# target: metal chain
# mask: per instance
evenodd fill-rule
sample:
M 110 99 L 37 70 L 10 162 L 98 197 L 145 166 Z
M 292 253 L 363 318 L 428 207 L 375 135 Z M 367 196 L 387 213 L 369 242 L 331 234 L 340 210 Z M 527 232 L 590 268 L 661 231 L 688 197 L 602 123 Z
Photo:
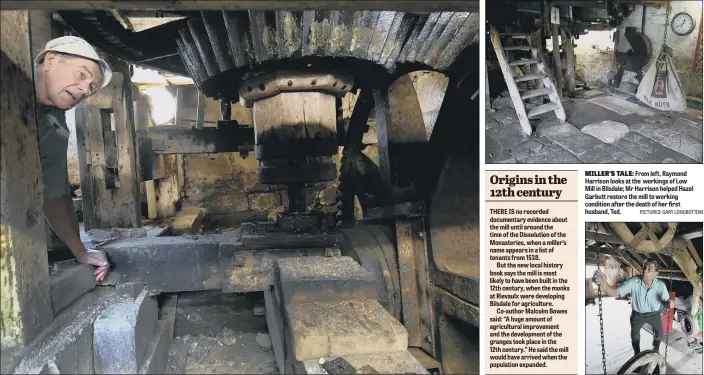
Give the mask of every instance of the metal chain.
M 663 45 L 664 46 L 666 45 L 666 41 L 668 32 L 668 30 L 670 23 L 670 17 L 671 11 L 670 0 L 667 0 L 666 5 L 666 19 L 664 32 Z
M 673 327 L 674 319 L 674 311 L 672 311 L 672 315 L 669 313 L 671 312 L 669 304 L 669 299 L 668 301 L 668 306 L 667 313 L 668 319 L 667 319 L 669 326 L 670 326 L 665 338 L 665 354 L 664 356 L 665 366 L 667 366 L 667 360 L 668 346 L 669 334 Z M 671 247 L 669 247 L 670 262 L 668 276 L 669 274 L 669 279 L 668 298 L 671 291 L 672 293 L 672 272 L 673 258 L 672 254 Z
M 601 285 L 598 285 L 598 310 L 600 330 L 601 347 L 602 357 L 602 363 L 603 371 L 604 375 L 608 374 L 606 373 L 606 358 L 604 341 L 603 314 L 601 292 Z M 600 262 L 600 256 L 599 250 L 600 248 L 598 238 L 598 223 L 597 223 L 595 239 L 596 243 L 596 250 L 597 270 L 599 270 Z

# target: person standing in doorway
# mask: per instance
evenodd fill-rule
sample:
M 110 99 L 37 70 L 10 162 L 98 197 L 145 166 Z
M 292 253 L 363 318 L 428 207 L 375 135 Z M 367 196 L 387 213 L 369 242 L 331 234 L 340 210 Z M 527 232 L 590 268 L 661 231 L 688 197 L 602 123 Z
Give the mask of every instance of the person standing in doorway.
M 670 300 L 668 291 L 665 283 L 658 279 L 659 265 L 654 259 L 647 259 L 643 265 L 643 271 L 641 275 L 632 277 L 626 280 L 617 288 L 610 286 L 606 281 L 606 276 L 598 268 L 595 272 L 593 279 L 596 284 L 601 286 L 602 291 L 609 297 L 623 297 L 631 293 L 631 300 L 632 312 L 630 320 L 631 328 L 631 339 L 634 355 L 640 353 L 640 331 L 644 324 L 648 323 L 654 331 L 653 348 L 658 351 L 663 337 L 663 329 L 660 310 L 664 305 L 674 309 L 674 301 Z
M 96 266 L 95 275 L 97 281 L 103 280 L 107 274 L 109 266 L 105 252 L 87 248 L 81 241 L 78 222 L 73 206 L 68 179 L 67 156 L 69 133 L 64 113 L 109 84 L 113 73 L 108 64 L 100 58 L 94 48 L 83 39 L 73 36 L 65 36 L 49 41 L 45 48 L 35 59 L 35 69 L 39 148 L 42 171 L 43 195 L 43 213 L 52 229 L 70 250 L 79 263 Z

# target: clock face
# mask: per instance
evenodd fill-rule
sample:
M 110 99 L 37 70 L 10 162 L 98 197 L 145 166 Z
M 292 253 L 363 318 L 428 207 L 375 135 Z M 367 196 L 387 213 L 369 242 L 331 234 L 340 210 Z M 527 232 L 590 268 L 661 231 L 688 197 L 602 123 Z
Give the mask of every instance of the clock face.
M 674 16 L 671 24 L 673 32 L 678 35 L 682 36 L 687 35 L 694 30 L 694 21 L 691 15 L 682 11 Z

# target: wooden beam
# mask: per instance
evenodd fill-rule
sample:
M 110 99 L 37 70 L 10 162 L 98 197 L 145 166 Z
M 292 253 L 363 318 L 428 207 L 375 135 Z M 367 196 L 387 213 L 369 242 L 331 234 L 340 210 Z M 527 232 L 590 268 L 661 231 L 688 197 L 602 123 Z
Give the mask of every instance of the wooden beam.
M 388 88 L 379 89 L 375 88 L 372 92 L 374 99 L 378 141 L 379 164 L 381 175 L 381 180 L 385 187 L 392 187 L 392 180 L 391 165 L 389 151 L 389 142 L 388 135 L 391 125 L 391 116 L 389 102 L 389 95 Z
M 656 222 L 649 222 L 651 223 L 647 223 L 648 227 L 653 231 L 658 234 L 662 232 L 663 230 L 663 228 L 660 223 Z
M 77 139 L 79 147 L 79 161 L 82 172 L 81 181 L 83 195 L 84 221 L 85 230 L 96 228 L 134 228 L 141 227 L 141 216 L 139 200 L 139 182 L 136 144 L 134 139 L 135 125 L 133 97 L 134 89 L 129 78 L 116 67 L 110 84 L 94 95 L 88 98 L 76 108 L 76 117 Z M 115 150 L 115 161 L 111 155 L 110 148 Z M 107 183 L 114 179 L 113 185 Z M 85 158 L 81 161 L 81 152 Z
M 694 238 L 698 238 L 703 236 L 703 231 L 700 227 L 700 229 L 689 232 L 680 236 L 681 238 L 685 240 L 689 240 Z
M 203 125 L 205 116 L 206 102 L 208 100 L 205 95 L 199 92 L 198 94 L 197 103 L 197 120 L 195 128 L 198 129 L 203 129 Z
M 71 0 L 47 1 L 30 1 L 4 0 L 0 3 L 0 10 L 35 9 L 60 10 L 102 9 L 141 10 L 161 10 L 165 11 L 176 10 L 274 10 L 278 9 L 297 10 L 327 10 L 331 9 L 340 10 L 363 10 L 425 12 L 452 11 L 463 11 L 478 12 L 480 2 L 476 0 L 448 0 L 444 1 L 410 0 L 400 2 L 376 0 L 369 1 L 335 0 L 322 1 L 316 0 L 299 0 L 295 2 L 288 0 L 154 0 L 147 1 L 129 0 L 93 0 L 75 1 Z
M 702 266 L 702 260 L 699 256 L 698 253 L 691 240 L 687 240 L 687 247 L 689 251 L 692 258 L 697 266 L 700 267 Z
M 619 254 L 619 255 L 625 262 L 639 273 L 642 273 L 642 269 L 641 265 L 636 262 L 631 258 L 630 258 L 629 254 L 624 251 L 620 249 L 614 248 L 614 251 Z
M 563 46 L 565 54 L 565 78 L 567 91 L 569 95 L 575 94 L 574 93 L 576 85 L 575 80 L 575 75 L 576 59 L 574 51 L 574 42 L 571 33 L 565 33 L 565 31 L 561 31 L 561 35 L 563 40 Z
M 644 225 L 640 230 L 628 244 L 631 248 L 636 249 L 640 244 L 646 237 L 648 234 L 647 230 Z
M 668 252 L 663 250 L 672 242 L 677 228 L 677 223 L 668 223 L 668 228 L 664 235 L 659 240 L 657 243 L 650 240 L 645 240 L 639 241 L 637 246 L 633 247 L 636 251 L 644 253 L 659 252 L 667 254 Z M 615 233 L 625 242 L 629 244 L 634 243 L 634 239 L 636 238 L 626 224 L 627 223 L 612 223 L 611 225 Z M 642 231 L 638 233 L 640 235 Z
M 551 36 L 553 48 L 552 50 L 553 56 L 553 71 L 557 92 L 558 96 L 561 97 L 563 96 L 563 84 L 561 67 L 560 48 L 559 38 L 560 38 L 559 28 L 559 24 L 552 23 L 552 32 Z
M 645 258 L 641 255 L 637 253 L 633 250 L 630 248 L 625 248 L 626 251 L 638 261 L 638 263 L 642 265 L 645 260 Z
M 16 361 L 5 357 L 5 353 L 23 348 L 39 335 L 52 322 L 53 316 L 50 300 L 48 261 L 44 223 L 40 158 L 38 144 L 30 33 L 30 22 L 29 11 L 0 11 L 0 74 L 2 78 L 0 94 L 0 133 L 2 137 L 0 148 L 0 211 L 2 219 L 0 223 L 0 302 L 1 307 L 0 322 L 0 346 L 2 350 L 2 373 L 11 373 Z
M 663 265 L 667 266 L 669 263 L 662 254 L 658 253 L 654 253 L 655 255 L 660 261 Z

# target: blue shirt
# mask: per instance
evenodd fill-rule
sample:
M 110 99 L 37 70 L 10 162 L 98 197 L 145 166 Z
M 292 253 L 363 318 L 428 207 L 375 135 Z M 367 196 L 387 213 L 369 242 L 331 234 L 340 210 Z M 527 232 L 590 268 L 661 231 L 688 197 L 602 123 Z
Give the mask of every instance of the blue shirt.
M 665 283 L 657 278 L 653 279 L 651 287 L 647 289 L 645 283 L 640 276 L 635 276 L 626 280 L 618 289 L 619 295 L 622 297 L 630 293 L 632 306 L 633 310 L 639 313 L 647 313 L 659 311 L 663 305 L 668 306 L 669 296 Z

